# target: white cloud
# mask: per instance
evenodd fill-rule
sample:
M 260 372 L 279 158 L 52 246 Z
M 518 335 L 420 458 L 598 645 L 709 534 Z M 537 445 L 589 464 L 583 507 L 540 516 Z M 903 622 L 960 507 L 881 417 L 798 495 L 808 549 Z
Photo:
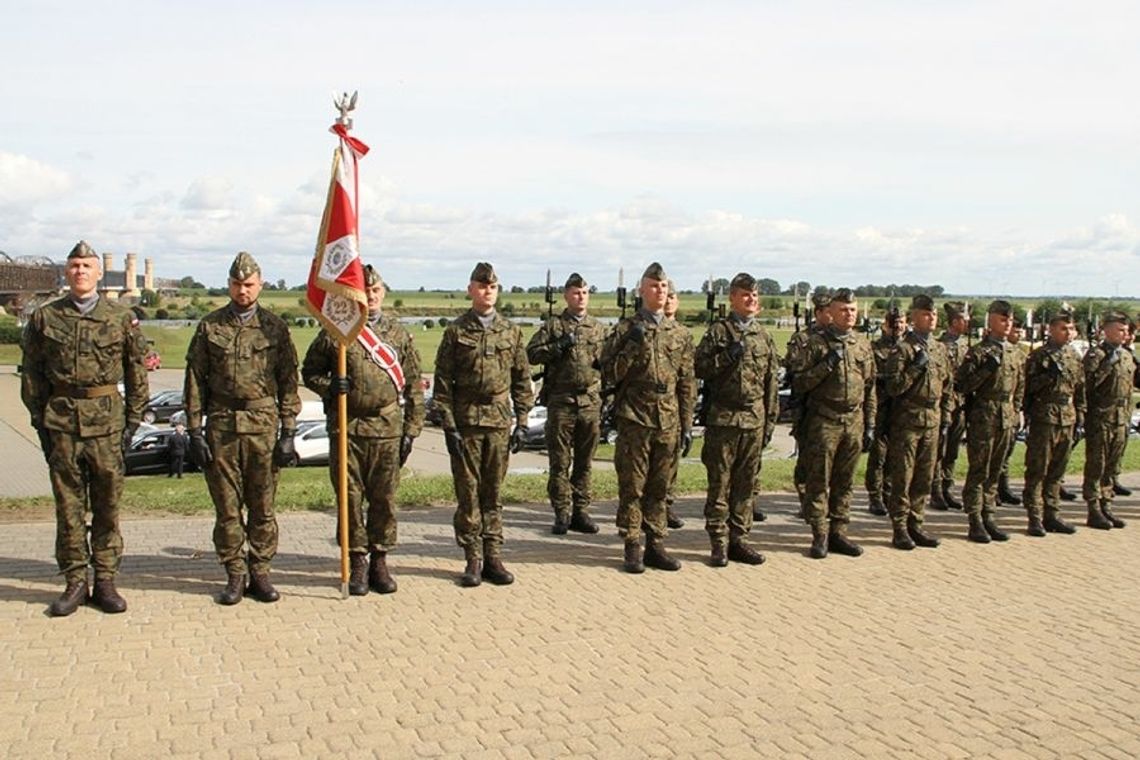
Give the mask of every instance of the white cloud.
M 203 177 L 193 181 L 181 201 L 181 207 L 188 210 L 203 211 L 219 211 L 229 209 L 233 204 L 234 183 L 226 177 Z
M 74 183 L 72 178 L 67 172 L 24 155 L 0 151 L 0 209 L 29 206 L 44 200 L 54 198 L 71 190 Z

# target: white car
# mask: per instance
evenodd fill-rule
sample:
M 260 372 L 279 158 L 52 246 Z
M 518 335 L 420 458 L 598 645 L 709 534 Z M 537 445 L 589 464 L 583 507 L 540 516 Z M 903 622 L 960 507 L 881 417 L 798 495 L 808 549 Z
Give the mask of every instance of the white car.
M 324 420 L 318 421 L 305 421 L 299 422 L 294 441 L 296 451 L 293 466 L 319 465 L 327 465 L 329 461 L 330 445 L 330 440 Z

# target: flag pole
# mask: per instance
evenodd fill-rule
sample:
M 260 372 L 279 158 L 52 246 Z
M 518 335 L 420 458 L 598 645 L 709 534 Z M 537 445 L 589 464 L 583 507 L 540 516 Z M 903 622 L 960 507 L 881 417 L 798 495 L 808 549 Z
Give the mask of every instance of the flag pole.
M 337 489 L 338 493 L 338 514 L 341 586 L 342 599 L 346 599 L 350 596 L 348 586 L 350 573 L 349 558 L 348 501 L 348 465 L 347 426 L 348 422 L 347 409 L 347 396 L 341 392 L 337 397 L 338 433 L 337 445 L 338 457 Z M 346 345 L 342 342 L 338 342 L 337 375 L 342 378 L 347 376 Z

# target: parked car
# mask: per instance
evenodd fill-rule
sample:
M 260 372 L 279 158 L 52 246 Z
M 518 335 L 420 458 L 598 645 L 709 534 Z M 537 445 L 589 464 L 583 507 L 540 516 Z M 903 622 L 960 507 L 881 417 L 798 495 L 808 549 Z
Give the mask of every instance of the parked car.
M 166 390 L 152 394 L 143 412 L 142 418 L 144 422 L 151 423 L 166 421 L 171 421 L 173 415 L 184 410 L 183 395 L 182 390 Z
M 140 436 L 136 436 L 124 456 L 126 475 L 155 474 L 165 474 L 169 472 L 170 459 L 169 448 L 170 437 L 175 433 L 173 429 L 157 429 Z M 198 469 L 187 455 L 183 471 L 192 472 Z
M 548 414 L 546 406 L 535 406 L 527 413 L 527 425 L 524 436 L 524 448 L 533 448 L 540 449 L 546 447 L 545 430 Z
M 296 451 L 293 466 L 324 465 L 329 464 L 330 440 L 324 420 L 314 421 L 299 421 L 294 441 Z
M 144 357 L 144 367 L 149 371 L 154 371 L 161 368 L 161 357 L 159 353 L 153 349 L 148 351 Z

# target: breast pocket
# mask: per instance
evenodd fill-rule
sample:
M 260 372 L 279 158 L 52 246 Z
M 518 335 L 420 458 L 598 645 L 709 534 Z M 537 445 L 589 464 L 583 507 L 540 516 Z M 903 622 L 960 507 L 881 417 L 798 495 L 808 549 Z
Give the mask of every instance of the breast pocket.
M 115 382 L 122 376 L 122 365 L 124 336 L 121 328 L 115 325 L 106 325 L 101 329 L 95 330 L 90 337 L 90 347 L 92 366 L 98 367 L 98 376 L 88 379 L 93 382 Z

